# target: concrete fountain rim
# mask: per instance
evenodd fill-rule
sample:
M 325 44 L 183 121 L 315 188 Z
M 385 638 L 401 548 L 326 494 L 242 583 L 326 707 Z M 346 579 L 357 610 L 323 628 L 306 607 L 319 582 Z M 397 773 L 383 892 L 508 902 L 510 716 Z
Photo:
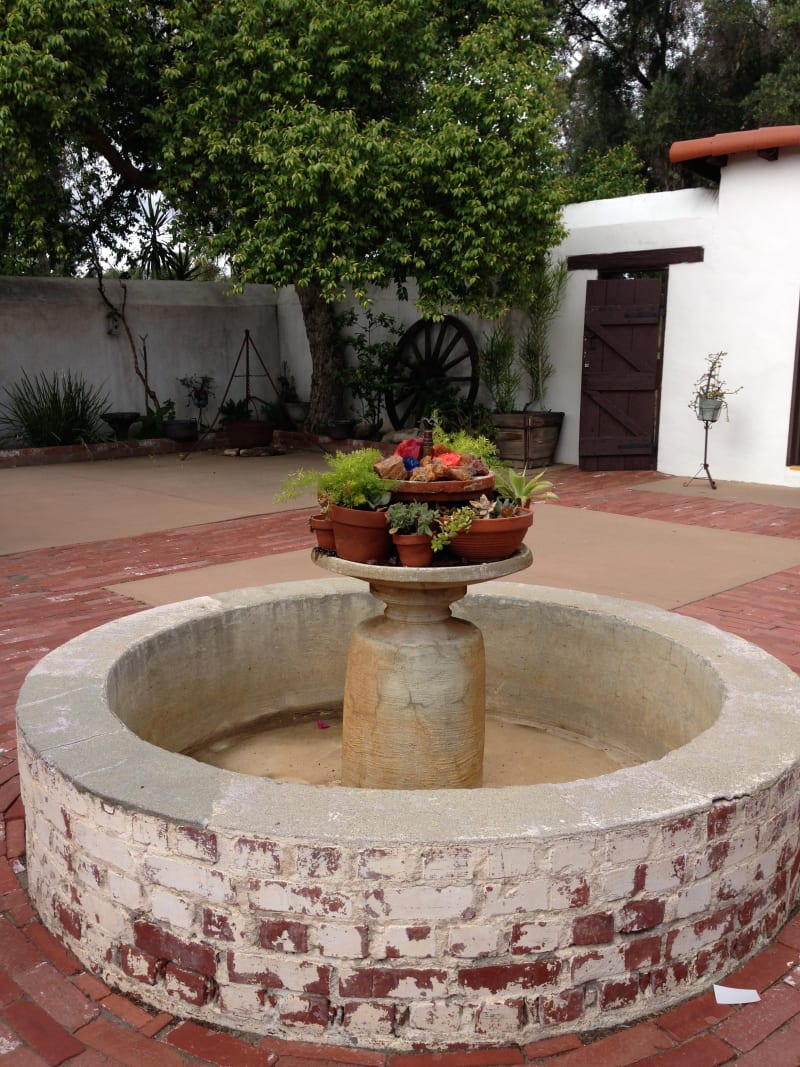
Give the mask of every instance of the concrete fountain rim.
M 647 605 L 592 594 L 499 581 L 470 593 L 469 597 L 491 597 L 602 616 L 689 646 L 722 681 L 722 709 L 715 723 L 691 741 L 658 759 L 595 778 L 559 784 L 468 790 L 383 791 L 285 784 L 210 767 L 142 740 L 111 711 L 106 698 L 106 676 L 126 650 L 171 628 L 289 598 L 366 596 L 363 583 L 348 577 L 242 589 L 146 610 L 93 629 L 46 655 L 27 677 L 17 708 L 21 744 L 77 787 L 107 804 L 224 831 L 313 842 L 403 844 L 516 840 L 522 837 L 553 838 L 667 820 L 707 809 L 712 801 L 733 800 L 774 783 L 800 760 L 800 681 L 790 669 L 757 647 L 712 626 Z

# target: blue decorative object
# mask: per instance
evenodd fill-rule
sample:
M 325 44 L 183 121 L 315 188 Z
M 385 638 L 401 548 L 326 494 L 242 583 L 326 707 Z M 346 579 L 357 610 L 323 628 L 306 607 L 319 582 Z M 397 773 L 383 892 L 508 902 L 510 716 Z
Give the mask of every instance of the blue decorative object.
M 403 460 L 405 470 L 409 472 L 418 467 L 420 464 L 418 459 L 411 457 L 405 457 Z

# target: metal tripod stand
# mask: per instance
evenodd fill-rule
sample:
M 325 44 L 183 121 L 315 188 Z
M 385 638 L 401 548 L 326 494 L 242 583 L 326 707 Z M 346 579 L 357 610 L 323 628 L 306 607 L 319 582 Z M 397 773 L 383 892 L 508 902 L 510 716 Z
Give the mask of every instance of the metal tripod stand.
M 712 489 L 716 491 L 717 487 L 711 475 L 708 462 L 708 437 L 712 422 L 717 420 L 704 420 L 704 454 L 702 464 L 695 475 L 683 485 L 688 486 L 704 472 Z

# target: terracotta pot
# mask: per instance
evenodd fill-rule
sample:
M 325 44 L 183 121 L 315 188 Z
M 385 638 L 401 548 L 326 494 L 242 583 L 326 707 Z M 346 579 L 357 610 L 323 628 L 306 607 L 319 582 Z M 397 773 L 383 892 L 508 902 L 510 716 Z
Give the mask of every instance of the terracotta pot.
M 456 535 L 450 543 L 450 548 L 454 554 L 469 563 L 491 562 L 509 558 L 521 544 L 533 520 L 533 510 L 527 510 L 516 516 L 474 520 L 469 531 Z
M 432 538 L 430 534 L 401 534 L 397 533 L 391 535 L 401 563 L 404 567 L 425 567 L 431 564 L 433 557 L 433 550 L 431 544 Z
M 196 419 L 172 419 L 163 421 L 162 428 L 163 437 L 179 443 L 184 442 L 191 442 L 197 440 L 198 434 L 198 424 Z
M 230 447 L 244 449 L 268 446 L 272 442 L 273 430 L 272 424 L 263 420 L 251 419 L 228 423 L 225 427 L 225 433 Z
M 332 521 L 327 514 L 320 513 L 309 518 L 309 528 L 315 533 L 318 547 L 328 551 L 336 551 L 335 539 Z
M 345 508 L 331 504 L 330 515 L 333 526 L 337 555 L 343 559 L 363 563 L 383 563 L 391 556 L 392 544 L 388 529 L 388 519 L 385 511 L 374 511 Z

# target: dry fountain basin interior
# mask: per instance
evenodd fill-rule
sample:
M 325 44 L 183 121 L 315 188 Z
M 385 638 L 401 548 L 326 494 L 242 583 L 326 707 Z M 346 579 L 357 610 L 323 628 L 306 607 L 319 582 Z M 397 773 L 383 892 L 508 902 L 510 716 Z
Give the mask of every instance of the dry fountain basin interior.
M 795 904 L 798 881 L 798 760 L 800 756 L 800 682 L 790 670 L 760 650 L 715 628 L 649 607 L 586 594 L 503 582 L 472 591 L 454 610 L 481 628 L 486 647 L 488 713 L 505 709 L 637 753 L 642 762 L 607 775 L 560 785 L 413 791 L 314 787 L 273 781 L 206 766 L 179 752 L 244 720 L 341 703 L 349 633 L 358 622 L 382 610 L 361 581 L 338 578 L 243 590 L 142 612 L 90 631 L 45 657 L 29 675 L 18 702 L 19 758 L 27 821 L 29 888 L 43 921 L 90 970 L 159 1009 L 252 1033 L 378 1049 L 491 1045 L 622 1024 L 706 990 L 774 936 Z

